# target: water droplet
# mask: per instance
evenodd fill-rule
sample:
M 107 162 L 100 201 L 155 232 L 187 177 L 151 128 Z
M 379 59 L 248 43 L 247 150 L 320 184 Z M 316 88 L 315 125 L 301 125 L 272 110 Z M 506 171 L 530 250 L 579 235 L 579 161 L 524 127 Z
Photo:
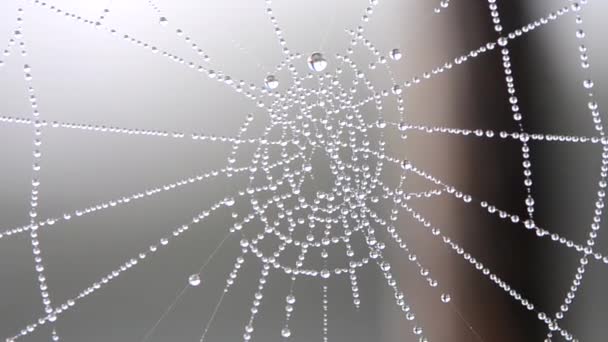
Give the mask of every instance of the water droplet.
M 405 170 L 410 170 L 412 167 L 411 163 L 407 160 L 403 160 L 401 163 L 401 167 Z
M 294 304 L 296 300 L 294 295 L 293 297 L 293 295 L 291 295 L 291 294 L 286 297 L 286 302 L 289 304 Z
M 394 85 L 392 89 L 393 94 L 398 95 L 400 95 L 402 93 L 402 89 L 400 85 Z
M 451 297 L 450 294 L 445 293 L 441 295 L 441 301 L 444 303 L 449 303 L 451 301 Z
M 201 283 L 200 275 L 198 274 L 192 274 L 189 278 L 188 280 L 190 285 L 193 286 L 199 286 Z
M 267 89 L 271 90 L 275 89 L 279 86 L 279 82 L 277 78 L 273 75 L 267 75 L 264 82 Z
M 321 53 L 317 52 L 314 52 L 308 59 L 308 64 L 309 68 L 313 71 L 320 72 L 324 70 L 327 66 L 327 62 Z
M 159 19 L 159 23 L 163 26 L 167 26 L 168 24 L 168 19 L 165 17 L 160 17 Z
M 396 48 L 390 51 L 390 55 L 391 59 L 395 60 L 396 61 L 400 60 L 402 58 L 402 54 L 400 50 Z
M 585 36 L 585 31 L 581 29 L 580 29 L 576 31 L 576 37 L 580 39 L 584 38 Z
M 381 269 L 386 272 L 388 272 L 389 271 L 391 267 L 389 263 L 385 262 L 382 262 L 381 265 Z
M 325 279 L 329 278 L 331 274 L 329 270 L 325 269 L 322 269 L 320 273 L 321 277 Z
M 287 338 L 291 336 L 291 332 L 289 328 L 286 327 L 282 329 L 281 334 L 283 337 Z

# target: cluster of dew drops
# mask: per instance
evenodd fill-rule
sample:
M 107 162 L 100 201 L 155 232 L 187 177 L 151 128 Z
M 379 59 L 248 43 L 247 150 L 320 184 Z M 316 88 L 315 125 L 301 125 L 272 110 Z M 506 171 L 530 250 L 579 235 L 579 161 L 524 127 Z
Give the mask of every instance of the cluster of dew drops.
M 328 62 L 322 52 L 313 52 L 307 59 L 307 65 L 311 72 L 322 73 L 328 67 Z M 276 90 L 280 85 L 279 78 L 272 74 L 268 74 L 264 79 L 263 82 L 266 89 L 270 91 Z M 285 309 L 288 320 L 293 309 L 296 299 L 294 295 L 290 293 L 285 299 L 286 303 Z M 188 277 L 188 282 L 191 287 L 197 287 L 202 284 L 201 273 L 194 273 Z M 399 48 L 394 48 L 387 53 L 391 60 L 398 61 L 402 59 L 403 54 Z M 327 334 L 327 290 L 324 284 L 324 315 L 323 319 L 324 333 Z M 316 273 L 308 275 L 317 275 L 324 279 L 330 278 L 332 272 L 327 269 L 323 269 Z M 251 321 L 245 328 L 244 340 L 249 340 L 254 329 Z M 281 337 L 288 338 L 293 334 L 286 324 L 281 330 Z M 257 313 L 257 306 L 262 298 L 261 292 L 257 292 L 254 301 L 253 314 Z M 449 293 L 442 293 L 440 297 L 441 302 L 448 304 L 452 299 Z M 402 307 L 407 307 L 403 303 L 403 297 L 399 291 L 395 290 L 398 301 Z M 401 167 L 405 170 L 411 169 L 411 164 L 406 160 L 401 161 Z M 383 262 L 379 265 L 384 273 L 390 270 L 389 263 Z M 240 244 L 242 248 L 246 249 L 250 247 L 250 243 L 247 239 L 243 239 Z M 303 165 L 303 169 L 306 173 L 312 171 L 312 165 L 308 162 Z M 413 329 L 414 334 L 418 335 L 422 335 L 422 329 L 415 325 Z M 240 257 L 235 265 L 235 269 L 239 269 L 244 259 Z M 354 301 L 357 308 L 360 302 L 358 298 L 358 293 L 355 293 Z M 401 88 L 397 86 L 398 88 L 392 90 L 393 94 L 398 95 L 401 93 Z M 235 276 L 233 271 L 228 281 L 228 286 L 230 286 Z M 356 282 L 356 278 L 351 278 L 353 286 L 353 291 L 357 289 Z M 437 286 L 437 282 L 431 279 L 430 283 L 432 287 Z M 409 312 L 407 314 L 408 319 L 413 319 L 414 315 Z M 422 269 L 422 275 L 428 274 L 428 271 Z M 230 206 L 234 205 L 234 199 L 230 199 Z M 161 18 L 161 24 L 166 23 L 166 19 Z M 378 255 L 376 251 L 372 251 L 370 255 Z M 260 290 L 264 287 L 261 278 Z M 421 341 L 426 341 L 426 337 L 421 337 Z M 322 252 L 326 258 L 326 252 Z M 326 335 L 323 339 L 327 340 Z M 389 283 L 392 284 L 389 278 Z M 410 309 L 403 309 L 406 311 Z

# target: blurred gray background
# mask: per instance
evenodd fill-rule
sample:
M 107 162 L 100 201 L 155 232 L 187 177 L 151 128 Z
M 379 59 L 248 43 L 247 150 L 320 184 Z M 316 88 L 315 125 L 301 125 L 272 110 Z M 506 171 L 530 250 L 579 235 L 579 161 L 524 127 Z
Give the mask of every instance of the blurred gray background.
M 234 136 L 247 114 L 264 112 L 228 88 L 188 68 L 103 31 L 25 1 L 5 0 L 0 1 L 0 44 L 5 44 L 15 29 L 16 8 L 25 8 L 23 31 L 41 115 L 43 120 Z M 223 166 L 230 151 L 227 144 L 177 139 L 92 132 L 61 128 L 46 128 L 43 133 L 39 218 L 53 217 Z M 103 24 L 192 61 L 199 58 L 174 31 L 182 28 L 211 58 L 212 67 L 259 86 L 282 57 L 262 0 L 198 1 L 189 0 L 155 1 L 169 25 L 159 26 L 159 16 L 145 0 L 111 1 L 52 0 L 57 7 L 95 20 L 108 9 Z M 191 185 L 129 204 L 60 223 L 39 233 L 50 291 L 54 304 L 64 302 L 211 204 L 246 185 L 243 175 Z M 412 247 L 452 297 L 450 305 L 441 304 L 438 290 L 429 288 L 394 245 L 386 243 L 394 273 L 431 341 L 542 341 L 547 333 L 544 324 L 410 219 L 402 218 L 399 225 Z M 149 258 L 60 317 L 55 326 L 62 341 L 140 341 L 225 235 L 232 212 L 222 209 L 178 241 Z M 413 201 L 412 205 L 545 312 L 557 311 L 580 259 L 573 251 L 540 238 L 449 196 Z M 574 16 L 567 15 L 514 41 L 510 46 L 525 128 L 532 133 L 595 135 L 581 83 L 587 77 L 580 72 Z M 486 2 L 454 0 L 440 15 L 432 14 L 439 1 L 384 0 L 377 6 L 365 34 L 383 53 L 400 47 L 405 58 L 390 65 L 397 80 L 405 81 L 495 39 Z M 524 213 L 520 144 L 509 140 L 413 133 L 404 144 L 395 132 L 387 137 L 388 150 L 468 192 L 519 215 Z M 497 49 L 408 90 L 405 96 L 408 121 L 420 125 L 514 131 Z M 582 243 L 587 239 L 601 162 L 599 145 L 546 142 L 531 142 L 537 224 Z M 358 272 L 362 306 L 354 310 L 348 278 L 335 276 L 329 279 L 329 337 L 331 341 L 417 341 L 377 268 L 367 267 Z M 356 26 L 369 0 L 313 1 L 275 0 L 272 7 L 291 49 L 306 55 L 318 50 L 326 54 L 332 70 L 333 55 L 348 48 L 349 37 L 344 30 Z M 43 315 L 28 234 L 0 238 L 0 338 L 11 336 Z M 162 320 L 148 341 L 198 341 L 239 251 L 238 238 L 231 238 L 212 260 L 202 277 L 203 284 L 186 292 L 169 315 Z M 0 227 L 4 230 L 28 224 L 32 153 L 32 126 L 0 122 Z M 608 266 L 591 262 L 576 299 L 562 325 L 583 341 L 603 341 L 606 335 Z M 209 330 L 208 341 L 241 340 L 261 264 L 249 256 Z M 605 44 L 607 3 L 595 0 L 583 9 L 596 100 L 605 107 L 608 51 Z M 24 59 L 15 47 L 12 54 L 0 57 L 0 115 L 31 118 L 23 72 Z M 298 281 L 294 287 L 298 302 L 290 324 L 294 341 L 321 340 L 321 287 L 318 279 Z M 279 341 L 290 282 L 284 274 L 271 274 L 261 313 L 256 317 L 255 341 Z M 527 1 L 501 1 L 499 5 L 506 33 L 569 3 L 555 0 Z M 380 89 L 390 86 L 386 71 L 380 67 L 370 74 Z M 25 341 L 50 341 L 48 325 L 21 339 Z M 607 236 L 601 231 L 595 248 L 607 252 Z M 364 64 L 371 56 L 361 48 L 354 59 Z M 429 190 L 427 182 L 413 182 L 412 189 Z M 263 125 L 256 123 L 249 135 L 259 134 Z M 397 112 L 386 113 L 387 120 L 398 120 Z M 303 71 L 305 58 L 296 61 Z

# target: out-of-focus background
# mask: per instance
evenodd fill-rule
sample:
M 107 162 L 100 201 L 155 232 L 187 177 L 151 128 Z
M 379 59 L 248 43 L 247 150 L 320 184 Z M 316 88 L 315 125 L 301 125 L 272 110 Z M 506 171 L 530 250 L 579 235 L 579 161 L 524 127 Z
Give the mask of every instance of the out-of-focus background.
M 42 120 L 154 130 L 234 136 L 247 115 L 265 112 L 229 88 L 191 69 L 122 38 L 125 34 L 189 60 L 201 60 L 183 39 L 188 36 L 211 57 L 210 67 L 259 86 L 283 57 L 262 1 L 240 0 L 221 1 L 167 0 L 92 1 L 53 0 L 45 6 L 22 0 L 0 1 L 0 44 L 7 44 L 16 27 L 17 8 L 24 8 L 22 30 L 28 56 L 21 56 L 18 44 L 0 58 L 0 116 L 32 118 L 22 65 L 30 65 Z M 54 217 L 224 166 L 231 146 L 221 143 L 48 127 L 43 129 L 38 218 Z M 63 303 L 206 207 L 245 186 L 248 178 L 237 175 L 190 185 L 138 201 L 72 219 L 39 231 L 49 291 L 55 304 Z M 414 221 L 403 216 L 398 221 L 399 230 L 439 283 L 442 290 L 430 288 L 407 260 L 408 255 L 387 241 L 386 253 L 393 272 L 430 341 L 544 341 L 547 325 Z M 592 0 L 581 10 L 591 68 L 582 72 L 573 12 L 510 42 L 512 65 L 526 132 L 596 137 L 582 82 L 594 78 L 594 100 L 604 109 L 608 72 L 605 16 L 608 2 Z M 141 341 L 225 235 L 232 219 L 228 210 L 220 210 L 163 251 L 158 252 L 60 316 L 54 325 L 62 341 Z M 445 195 L 412 201 L 412 206 L 543 311 L 552 314 L 561 306 L 579 264 L 580 254 L 492 215 L 475 205 Z M 390 64 L 393 78 L 402 82 L 429 71 L 496 39 L 487 2 L 454 0 L 438 14 L 433 12 L 439 1 L 381 0 L 365 27 L 365 36 L 384 54 L 399 47 L 404 58 Z M 387 134 L 387 150 L 470 194 L 520 216 L 525 214 L 521 144 L 516 140 L 413 132 L 404 141 L 395 130 Z M 512 132 L 518 129 L 511 116 L 499 49 L 495 49 L 404 91 L 409 124 Z M 600 173 L 601 148 L 600 144 L 530 141 L 537 224 L 583 245 L 588 238 Z M 348 277 L 333 276 L 327 281 L 329 298 L 329 341 L 417 341 L 379 270 L 371 265 L 357 272 L 362 306 L 355 311 Z M 351 37 L 344 31 L 358 26 L 369 0 L 305 1 L 274 0 L 271 5 L 289 47 L 305 56 L 293 62 L 299 70 L 306 70 L 305 57 L 316 50 L 324 53 L 333 71 L 336 53 L 345 53 Z M 25 233 L 0 238 L 0 338 L 12 336 L 43 315 L 29 236 Z M 149 341 L 197 341 L 216 304 L 239 250 L 239 238 L 230 238 L 205 269 L 202 286 L 188 289 L 149 337 Z M 27 124 L 0 122 L 0 226 L 3 231 L 29 224 L 33 127 Z M 608 316 L 608 265 L 590 261 L 574 301 L 561 324 L 581 341 L 604 341 Z M 248 257 L 206 336 L 208 341 L 241 340 L 262 265 L 258 259 Z M 322 340 L 321 286 L 318 278 L 297 281 L 294 288 L 298 300 L 290 324 L 293 341 Z M 281 341 L 285 300 L 290 284 L 289 278 L 277 272 L 271 274 L 253 339 L 259 341 Z M 552 0 L 505 0 L 498 2 L 504 32 L 511 32 L 572 2 Z M 392 86 L 386 69 L 380 66 L 368 73 L 380 90 Z M 50 341 L 50 328 L 48 323 L 21 340 Z M 352 58 L 363 66 L 373 59 L 360 45 Z M 103 15 L 101 28 L 66 17 L 65 10 L 96 22 Z M 594 249 L 608 253 L 607 236 L 600 230 Z M 412 179 L 411 189 L 430 190 L 429 183 Z M 387 107 L 386 120 L 399 121 L 396 109 Z M 448 305 L 438 298 L 442 291 L 452 294 Z M 254 123 L 251 135 L 260 134 L 263 123 Z M 112 37 L 105 28 L 116 28 L 121 34 Z M 168 19 L 167 25 L 159 25 L 160 16 Z

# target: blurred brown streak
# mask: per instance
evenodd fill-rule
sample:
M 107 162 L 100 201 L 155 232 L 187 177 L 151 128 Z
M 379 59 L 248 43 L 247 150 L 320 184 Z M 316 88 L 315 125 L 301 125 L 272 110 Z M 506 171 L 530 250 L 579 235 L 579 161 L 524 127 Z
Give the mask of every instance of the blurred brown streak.
M 410 301 L 422 303 L 416 309 L 418 319 L 431 341 L 488 341 L 497 342 L 528 341 L 538 333 L 533 330 L 542 326 L 515 300 L 452 251 L 446 251 L 448 247 L 435 241 L 426 243 L 416 240 L 415 249 L 431 267 L 431 273 L 444 280 L 443 288 L 450 291 L 454 300 L 444 307 L 433 294 L 429 296 L 428 286 L 413 277 L 399 276 L 399 283 L 410 287 Z M 500 199 L 498 206 L 506 206 L 506 210 L 523 215 L 524 188 L 520 171 L 521 159 L 520 146 L 516 144 L 495 143 L 471 137 L 456 137 L 445 138 L 435 135 L 418 151 L 420 164 L 435 166 L 427 170 L 432 174 L 439 170 L 449 170 L 449 181 L 474 197 L 491 200 Z M 427 200 L 414 206 L 436 226 L 449 235 L 475 257 L 508 282 L 522 283 L 532 279 L 524 261 L 531 255 L 531 247 L 517 235 L 508 240 L 496 231 L 506 228 L 497 225 L 497 219 L 481 211 L 478 204 L 474 202 L 465 206 L 460 202 L 452 200 L 450 195 L 444 195 L 442 199 Z M 466 128 L 487 128 L 495 130 L 516 130 L 508 104 L 506 88 L 499 52 L 495 50 L 482 58 L 476 58 L 454 68 L 447 84 L 445 80 L 428 80 L 442 84 L 440 92 L 434 94 L 434 101 L 441 101 L 442 114 L 447 126 Z M 458 28 L 458 40 L 435 46 L 451 46 L 450 51 L 466 52 L 468 48 L 476 48 L 497 38 L 490 20 L 490 14 L 486 3 L 482 1 L 479 6 L 469 6 L 465 3 L 454 2 L 447 11 L 458 12 L 436 21 L 442 25 L 432 34 L 440 36 L 443 30 Z M 409 325 L 397 323 L 392 340 L 417 341 L 411 333 Z M 501 17 L 507 28 L 510 16 L 516 15 L 517 5 L 511 4 L 501 11 Z M 400 229 L 420 229 L 409 223 L 400 222 Z M 396 252 L 393 258 L 406 258 L 402 253 Z M 426 251 L 440 248 L 445 250 L 438 252 Z M 465 67 L 466 73 L 454 71 Z M 405 262 L 403 268 L 414 268 Z M 423 117 L 416 122 L 425 123 Z M 414 117 L 424 113 L 412 113 Z

